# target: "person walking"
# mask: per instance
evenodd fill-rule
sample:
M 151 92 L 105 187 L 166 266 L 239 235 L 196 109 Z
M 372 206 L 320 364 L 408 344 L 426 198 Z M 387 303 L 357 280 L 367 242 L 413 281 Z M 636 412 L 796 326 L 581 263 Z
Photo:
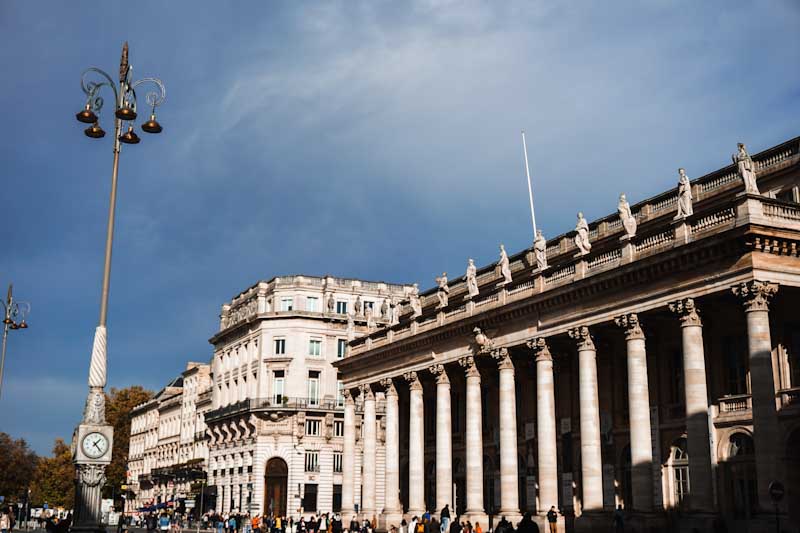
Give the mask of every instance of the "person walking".
M 550 533 L 557 533 L 558 529 L 557 523 L 558 519 L 558 514 L 555 506 L 552 506 L 546 515 L 548 523 Z
M 9 533 L 11 526 L 11 520 L 7 508 L 3 508 L 0 512 L 0 533 Z
M 442 509 L 440 513 L 440 521 L 441 519 L 440 532 L 443 533 L 448 533 L 449 530 L 450 516 L 449 504 L 446 504 Z
M 614 513 L 613 521 L 616 533 L 624 533 L 624 522 L 623 509 L 621 505 L 619 505 Z

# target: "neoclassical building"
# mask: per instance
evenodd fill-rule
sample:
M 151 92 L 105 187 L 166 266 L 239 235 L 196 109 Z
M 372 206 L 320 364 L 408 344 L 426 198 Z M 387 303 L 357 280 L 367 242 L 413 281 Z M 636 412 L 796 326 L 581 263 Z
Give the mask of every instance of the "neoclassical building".
M 524 511 L 532 511 L 540 525 L 552 505 L 563 511 L 562 528 L 607 531 L 613 510 L 620 505 L 638 530 L 711 530 L 714 519 L 726 521 L 729 531 L 775 531 L 770 483 L 781 482 L 786 494 L 778 508 L 783 529 L 798 531 L 800 515 L 800 137 L 750 157 L 742 145 L 732 165 L 690 181 L 681 170 L 679 187 L 631 206 L 623 196 L 616 214 L 589 223 L 580 216 L 576 230 L 538 243 L 534 247 L 421 294 L 421 307 L 403 306 L 399 321 L 352 340 L 350 356 L 335 363 L 344 382 L 342 513 L 378 517 L 384 527 L 429 510 L 437 512 L 446 504 L 486 530 L 489 515 L 517 520 Z
M 205 416 L 209 449 L 208 482 L 216 490 L 216 510 L 298 516 L 303 513 L 339 511 L 342 497 L 344 412 L 343 384 L 333 363 L 346 357 L 347 341 L 392 323 L 396 304 L 416 291 L 416 287 L 350 279 L 296 275 L 277 277 L 257 283 L 222 306 L 220 329 L 210 340 L 215 349 L 211 365 L 213 377 L 212 396 L 213 408 Z
M 211 384 L 210 365 L 190 361 L 184 371 L 156 394 L 152 399 L 134 408 L 132 412 L 128 462 L 128 479 L 130 500 L 128 511 L 170 504 L 174 509 L 183 508 L 183 500 L 196 499 L 196 508 L 200 507 L 200 491 L 204 490 L 208 453 L 205 420 L 205 414 L 211 407 Z M 204 508 L 213 508 L 213 495 L 209 499 L 202 498 Z

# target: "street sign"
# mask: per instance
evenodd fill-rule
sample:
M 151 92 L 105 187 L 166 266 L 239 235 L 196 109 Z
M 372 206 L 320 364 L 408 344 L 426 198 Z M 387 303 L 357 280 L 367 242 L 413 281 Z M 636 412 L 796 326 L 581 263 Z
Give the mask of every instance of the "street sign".
M 772 500 L 776 504 L 782 500 L 785 494 L 785 490 L 784 486 L 781 482 L 777 481 L 772 481 L 768 487 L 768 491 Z
M 185 507 L 186 509 L 190 509 L 195 508 L 195 500 L 193 499 L 186 499 L 184 502 Z

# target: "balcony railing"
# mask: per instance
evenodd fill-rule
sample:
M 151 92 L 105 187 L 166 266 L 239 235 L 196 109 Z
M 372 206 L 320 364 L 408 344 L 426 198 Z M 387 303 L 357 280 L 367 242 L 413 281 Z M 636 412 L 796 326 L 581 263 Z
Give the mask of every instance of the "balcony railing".
M 743 412 L 748 412 L 752 410 L 752 399 L 750 394 L 740 394 L 738 395 L 732 395 L 723 397 L 719 399 L 719 405 L 720 415 Z
M 207 422 L 236 415 L 242 413 L 253 411 L 298 411 L 302 410 L 323 411 L 343 411 L 344 407 L 334 399 L 327 398 L 321 400 L 312 398 L 302 397 L 283 397 L 281 398 L 257 398 L 245 400 L 209 411 L 205 416 Z

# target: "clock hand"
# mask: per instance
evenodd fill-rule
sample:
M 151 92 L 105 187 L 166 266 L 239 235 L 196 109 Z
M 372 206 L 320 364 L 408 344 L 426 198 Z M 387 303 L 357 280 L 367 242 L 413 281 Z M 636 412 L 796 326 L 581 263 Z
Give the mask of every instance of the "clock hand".
M 92 442 L 93 446 L 99 450 L 100 451 L 102 451 L 100 447 L 99 448 L 98 443 L 99 442 L 96 441 Z

